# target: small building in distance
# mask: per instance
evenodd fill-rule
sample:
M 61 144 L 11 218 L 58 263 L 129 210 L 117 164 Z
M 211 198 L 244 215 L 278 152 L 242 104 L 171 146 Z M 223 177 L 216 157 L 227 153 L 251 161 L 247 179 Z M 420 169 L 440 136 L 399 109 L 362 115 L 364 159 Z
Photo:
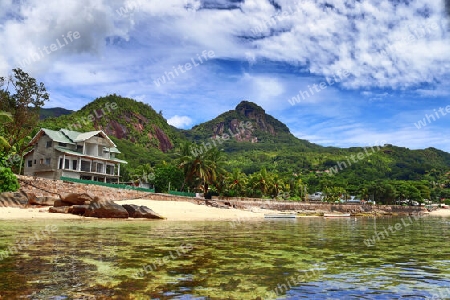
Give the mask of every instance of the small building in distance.
M 125 164 L 128 162 L 115 158 L 116 154 L 120 153 L 113 141 L 102 131 L 79 132 L 63 129 L 58 131 L 42 128 L 33 138 L 30 143 L 34 148 L 24 155 L 24 175 L 41 177 L 51 179 L 59 179 L 62 177 L 68 177 L 76 179 L 90 180 L 111 183 L 118 183 L 120 175 L 120 163 Z

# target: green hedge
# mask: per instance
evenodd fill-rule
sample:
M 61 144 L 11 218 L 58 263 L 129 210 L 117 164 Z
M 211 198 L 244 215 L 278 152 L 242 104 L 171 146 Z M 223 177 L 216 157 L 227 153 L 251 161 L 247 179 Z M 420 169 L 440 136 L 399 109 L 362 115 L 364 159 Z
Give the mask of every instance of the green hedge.
M 194 193 L 183 192 L 175 191 L 169 191 L 169 194 L 180 196 L 191 197 L 195 197 L 196 194 Z
M 86 184 L 91 184 L 103 186 L 107 187 L 116 188 L 126 189 L 154 193 L 154 189 L 147 189 L 123 184 L 119 184 L 107 183 L 97 181 L 85 180 L 77 179 L 66 177 L 61 176 L 60 179 L 64 181 Z

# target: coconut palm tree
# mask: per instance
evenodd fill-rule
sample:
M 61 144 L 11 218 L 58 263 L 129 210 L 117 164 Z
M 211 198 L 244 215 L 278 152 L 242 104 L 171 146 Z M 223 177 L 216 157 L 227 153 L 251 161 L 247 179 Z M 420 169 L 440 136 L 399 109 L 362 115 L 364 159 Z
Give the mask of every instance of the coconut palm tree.
M 271 179 L 265 168 L 263 168 L 258 172 L 253 174 L 250 178 L 250 186 L 253 190 L 254 197 L 255 196 L 267 196 L 269 192 L 269 188 L 271 184 Z
M 275 173 L 270 176 L 269 187 L 269 196 L 270 194 L 273 198 L 278 196 L 281 192 L 285 191 L 289 191 L 288 190 L 285 186 L 284 182 L 280 176 L 280 175 Z
M 223 154 L 221 151 L 214 147 L 205 152 L 193 154 L 190 150 L 189 145 L 183 145 L 179 154 L 180 155 L 178 167 L 184 170 L 185 178 L 183 188 L 185 184 L 190 184 L 201 188 L 205 195 L 208 191 L 209 185 L 214 184 L 218 177 L 218 175 L 224 173 L 222 166 Z
M 232 173 L 229 173 L 226 179 L 227 181 L 227 187 L 230 193 L 234 196 L 243 196 L 247 182 L 247 179 L 246 175 L 236 168 L 237 169 L 234 169 Z

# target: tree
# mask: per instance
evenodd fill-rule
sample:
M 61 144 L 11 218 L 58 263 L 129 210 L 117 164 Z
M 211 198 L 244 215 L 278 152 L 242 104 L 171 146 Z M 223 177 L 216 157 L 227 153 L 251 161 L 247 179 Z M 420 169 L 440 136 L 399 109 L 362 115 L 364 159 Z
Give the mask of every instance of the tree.
M 10 113 L 2 111 L 0 111 L 0 125 L 5 126 L 4 124 L 8 123 L 13 121 L 12 116 Z M 4 136 L 0 135 L 0 149 L 1 153 L 6 153 L 7 150 L 11 147 L 7 140 L 6 140 Z M 1 131 L 0 133 L 1 135 Z
M 13 173 L 10 168 L 6 167 L 7 163 L 6 162 L 7 158 L 5 154 L 10 148 L 10 146 L 6 139 L 0 134 L 0 192 L 16 191 L 20 187 L 18 181 L 16 177 Z M 1 111 L 0 112 L 0 123 L 2 127 L 7 123 L 12 122 L 11 114 Z
M 263 196 L 268 196 L 270 191 L 269 190 L 272 184 L 270 175 L 265 168 L 261 168 L 260 172 L 255 173 L 250 176 L 249 185 L 251 186 L 249 186 L 253 192 L 252 196 L 260 197 Z
M 147 163 L 148 164 L 143 164 L 138 166 L 134 169 L 129 170 L 129 176 L 135 184 L 143 183 L 146 184 L 153 184 L 154 178 L 155 177 L 154 170 L 151 166 L 151 165 Z
M 184 177 L 182 171 L 174 165 L 163 162 L 163 163 L 155 167 L 154 180 L 153 180 L 155 188 L 155 192 L 167 192 L 170 190 L 178 190 L 183 184 Z
M 239 169 L 235 168 L 231 174 L 230 172 L 226 178 L 226 181 L 228 192 L 230 196 L 243 196 L 247 182 L 247 178 L 245 174 L 240 171 Z
M 39 110 L 49 98 L 48 94 L 43 83 L 37 84 L 36 80 L 20 69 L 13 69 L 13 74 L 7 78 L 0 77 L 0 87 L 6 86 L 0 90 L 0 111 L 5 111 L 11 114 L 12 121 L 4 125 L 2 135 L 5 135 L 5 138 L 10 146 L 15 148 L 16 152 L 22 154 L 28 145 L 24 140 L 35 128 L 39 121 Z
M 303 200 L 304 200 L 307 193 L 307 185 L 303 182 L 301 178 L 297 176 L 289 176 L 286 180 L 290 195 L 291 199 L 293 197 L 298 197 Z
M 225 172 L 222 167 L 223 153 L 215 147 L 212 148 L 204 152 L 194 154 L 190 152 L 190 148 L 188 144 L 185 144 L 181 149 L 178 167 L 183 170 L 185 178 L 185 184 L 189 184 L 198 189 L 201 189 L 206 196 L 210 185 L 214 183 L 220 174 Z
M 269 195 L 273 198 L 277 196 L 282 192 L 287 190 L 283 181 L 280 177 L 279 174 L 272 174 L 272 176 L 270 176 L 269 189 L 268 188 Z
M 17 178 L 12 172 L 10 168 L 7 168 L 0 166 L 0 193 L 12 191 L 13 192 L 18 190 L 20 186 L 19 185 Z

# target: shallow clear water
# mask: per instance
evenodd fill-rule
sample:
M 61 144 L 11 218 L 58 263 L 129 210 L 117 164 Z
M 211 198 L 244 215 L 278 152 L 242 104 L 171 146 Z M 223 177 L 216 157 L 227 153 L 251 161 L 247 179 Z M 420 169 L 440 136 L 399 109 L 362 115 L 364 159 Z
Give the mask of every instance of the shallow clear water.
M 218 222 L 119 221 L 101 220 L 41 221 L 0 221 L 0 250 L 15 246 L 18 252 L 0 260 L 0 295 L 7 299 L 22 297 L 30 299 L 450 299 L 450 258 L 449 253 L 450 219 L 430 217 L 417 218 L 342 218 L 338 219 L 308 218 L 277 220 Z

